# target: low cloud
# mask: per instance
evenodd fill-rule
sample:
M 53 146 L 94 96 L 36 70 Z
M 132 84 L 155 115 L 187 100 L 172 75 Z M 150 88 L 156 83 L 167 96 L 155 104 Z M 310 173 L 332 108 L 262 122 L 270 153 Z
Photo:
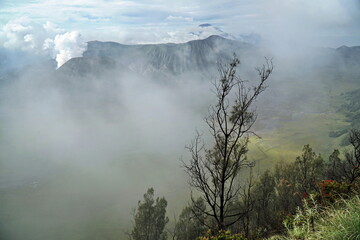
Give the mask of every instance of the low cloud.
M 59 31 L 58 27 L 54 27 L 50 22 L 56 22 L 65 28 L 76 25 L 78 29 L 86 39 L 95 40 L 117 41 L 128 44 L 140 43 L 181 42 L 197 38 L 186 35 L 190 24 L 196 25 L 208 22 L 220 27 L 226 32 L 235 36 L 252 33 L 259 34 L 275 44 L 280 46 L 288 44 L 291 49 L 294 44 L 303 45 L 336 47 L 344 44 L 351 45 L 358 45 L 360 6 L 358 0 L 323 0 L 315 1 L 307 0 L 301 1 L 280 0 L 268 1 L 264 0 L 244 1 L 225 0 L 220 2 L 198 0 L 192 1 L 182 1 L 174 3 L 162 0 L 156 1 L 113 1 L 95 0 L 78 2 L 58 1 L 52 0 L 48 1 L 40 0 L 34 2 L 8 6 L 0 10 L 0 15 L 9 17 L 22 16 L 36 17 L 37 21 L 51 21 L 40 27 L 44 30 L 55 32 L 51 40 L 58 34 L 64 34 L 65 30 Z M 10 36 L 11 41 L 5 40 L 10 44 L 24 42 L 24 34 L 19 37 Z M 26 25 L 13 26 L 11 34 L 25 32 Z M 28 42 L 24 45 L 30 48 L 34 46 L 33 42 Z M 68 28 L 68 32 L 74 30 Z M 36 35 L 34 39 L 36 44 Z
M 33 44 L 35 40 L 33 37 L 32 33 L 36 31 L 33 26 L 29 26 L 29 19 L 25 18 L 21 18 L 8 22 L 3 28 L 2 34 L 4 38 L 3 46 L 7 48 L 21 49 L 24 50 L 36 47 L 32 44 L 29 44 L 30 40 L 30 36 L 32 37 L 31 41 Z
M 49 21 L 42 25 L 33 22 L 27 18 L 19 18 L 9 22 L 4 26 L 0 35 L 4 39 L 0 42 L 5 48 L 25 51 L 48 57 L 57 60 L 57 67 L 61 67 L 65 62 L 74 57 L 80 57 L 86 49 L 86 43 L 81 36 L 81 34 L 77 31 L 66 32 L 53 23 Z

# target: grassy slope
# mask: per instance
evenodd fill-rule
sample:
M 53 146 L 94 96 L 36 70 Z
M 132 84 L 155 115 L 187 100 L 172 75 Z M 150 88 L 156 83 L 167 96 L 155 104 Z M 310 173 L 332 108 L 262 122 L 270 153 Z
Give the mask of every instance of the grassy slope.
M 343 134 L 335 137 L 330 137 L 329 133 L 351 128 L 350 120 L 346 115 L 346 110 L 341 107 L 350 102 L 346 100 L 347 93 L 359 88 L 359 74 L 354 73 L 350 74 L 345 72 L 327 76 L 320 74 L 311 77 L 314 84 L 310 83 L 299 84 L 293 87 L 298 89 L 298 92 L 305 93 L 288 100 L 292 105 L 286 109 L 286 105 L 284 105 L 285 111 L 277 113 L 271 116 L 267 115 L 262 116 L 260 111 L 257 127 L 260 131 L 261 139 L 256 138 L 252 138 L 249 154 L 250 157 L 257 160 L 261 160 L 261 169 L 265 169 L 273 166 L 276 161 L 293 161 L 300 153 L 303 145 L 310 144 L 315 151 L 321 154 L 326 159 L 333 150 L 340 147 L 343 141 L 347 138 L 347 134 Z M 276 127 L 269 130 L 263 128 L 266 121 L 271 121 L 276 122 Z M 316 85 L 315 81 L 320 82 L 320 85 Z
M 360 198 L 357 196 L 352 199 L 348 200 L 340 200 L 337 206 L 333 206 L 328 209 L 323 213 L 319 214 L 316 218 L 315 225 L 315 232 L 306 227 L 298 226 L 291 230 L 289 230 L 287 236 L 273 236 L 268 240 L 296 240 L 294 239 L 303 240 L 353 240 L 360 239 Z

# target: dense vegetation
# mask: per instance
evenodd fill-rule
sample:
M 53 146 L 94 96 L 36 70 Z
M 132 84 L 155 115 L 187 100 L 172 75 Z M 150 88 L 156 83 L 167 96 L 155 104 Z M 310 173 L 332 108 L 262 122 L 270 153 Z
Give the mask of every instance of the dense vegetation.
M 191 154 L 190 163 L 184 162 L 184 167 L 189 176 L 192 189 L 190 204 L 183 209 L 173 227 L 168 227 L 167 231 L 172 238 L 178 240 L 234 240 L 271 238 L 278 239 L 356 239 L 359 234 L 358 219 L 360 205 L 358 197 L 352 198 L 358 190 L 358 182 L 360 175 L 360 131 L 354 128 L 349 131 L 348 141 L 349 145 L 342 151 L 337 149 L 326 159 L 314 151 L 310 145 L 303 146 L 302 152 L 294 161 L 277 163 L 273 168 L 256 175 L 253 170 L 254 163 L 247 158 L 249 135 L 257 135 L 250 130 L 257 116 L 251 104 L 266 87 L 264 83 L 272 72 L 272 66 L 269 62 L 259 69 L 260 84 L 248 89 L 236 75 L 236 65 L 240 62 L 235 58 L 228 68 L 220 68 L 220 81 L 215 84 L 215 92 L 218 102 L 209 110 L 209 114 L 205 119 L 213 139 L 213 147 L 207 148 L 198 133 L 188 148 Z M 167 202 L 164 198 L 153 200 L 153 188 L 144 195 L 144 203 L 139 202 L 135 215 L 134 226 L 130 238 L 134 240 L 154 240 L 166 238 L 165 224 L 169 221 L 165 214 Z M 336 137 L 346 133 L 343 131 L 331 133 Z M 333 231 L 340 223 L 342 227 L 340 231 Z M 149 230 L 156 233 L 148 234 Z
M 194 202 L 183 209 L 174 228 L 169 231 L 173 239 L 180 240 L 221 240 L 261 239 L 274 236 L 270 239 L 356 239 L 360 234 L 359 224 L 360 220 L 360 201 L 356 194 L 358 190 L 358 174 L 355 179 L 350 175 L 344 175 L 342 171 L 359 171 L 358 166 L 348 164 L 346 158 L 341 159 L 337 149 L 327 160 L 315 153 L 309 145 L 305 145 L 302 154 L 296 158 L 294 162 L 290 163 L 279 162 L 272 170 L 267 170 L 257 177 L 252 176 L 252 184 L 246 188 L 250 193 L 248 197 L 233 202 L 233 207 L 239 209 L 239 211 L 246 212 L 234 225 L 222 230 L 218 230 L 216 223 L 208 216 L 204 212 L 206 205 L 203 199 L 199 198 Z M 355 148 L 344 153 L 355 156 L 357 151 Z M 147 222 L 154 224 L 159 220 L 155 218 Z M 159 239 L 157 238 L 137 238 L 132 239 Z M 357 135 L 357 143 L 360 144 L 360 139 Z M 144 211 L 139 207 L 138 212 Z M 135 224 L 134 229 L 140 228 Z M 359 132 L 354 130 L 352 134 Z M 163 219 L 167 220 L 163 214 Z

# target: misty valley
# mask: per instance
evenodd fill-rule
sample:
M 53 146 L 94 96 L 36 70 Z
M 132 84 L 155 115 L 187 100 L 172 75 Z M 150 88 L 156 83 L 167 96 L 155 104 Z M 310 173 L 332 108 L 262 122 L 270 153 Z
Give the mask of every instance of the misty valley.
M 17 239 L 37 240 L 124 239 L 142 240 L 171 239 L 181 240 L 252 239 L 283 239 L 282 234 L 294 239 L 333 239 L 329 238 L 300 238 L 319 226 L 316 221 L 330 204 L 357 192 L 359 187 L 360 141 L 359 123 L 360 105 L 360 47 L 341 46 L 334 48 L 309 47 L 288 49 L 285 53 L 261 44 L 212 34 L 206 38 L 180 43 L 146 44 L 122 44 L 115 42 L 89 41 L 81 57 L 72 58 L 61 65 L 53 59 L 19 50 L 14 52 L 0 47 L 0 239 L 8 240 Z M 306 209 L 316 211 L 319 215 L 309 215 Z M 294 231 L 302 228 L 300 236 Z

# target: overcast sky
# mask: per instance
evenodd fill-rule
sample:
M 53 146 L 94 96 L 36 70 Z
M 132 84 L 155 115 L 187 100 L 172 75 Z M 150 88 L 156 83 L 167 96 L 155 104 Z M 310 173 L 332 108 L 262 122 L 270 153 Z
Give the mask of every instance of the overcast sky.
M 34 39 L 54 39 L 56 34 L 75 31 L 86 40 L 106 40 L 127 43 L 178 42 L 186 41 L 191 39 L 189 32 L 194 30 L 199 24 L 209 23 L 232 35 L 255 33 L 260 35 L 265 39 L 285 43 L 303 42 L 312 46 L 335 47 L 343 45 L 360 45 L 360 0 L 354 0 L 195 0 L 131 0 L 125 1 L 115 0 L 0 0 L 0 44 L 9 46 L 14 45 L 19 46 L 21 40 L 28 44 Z M 20 32 L 21 33 L 17 40 L 11 39 Z

